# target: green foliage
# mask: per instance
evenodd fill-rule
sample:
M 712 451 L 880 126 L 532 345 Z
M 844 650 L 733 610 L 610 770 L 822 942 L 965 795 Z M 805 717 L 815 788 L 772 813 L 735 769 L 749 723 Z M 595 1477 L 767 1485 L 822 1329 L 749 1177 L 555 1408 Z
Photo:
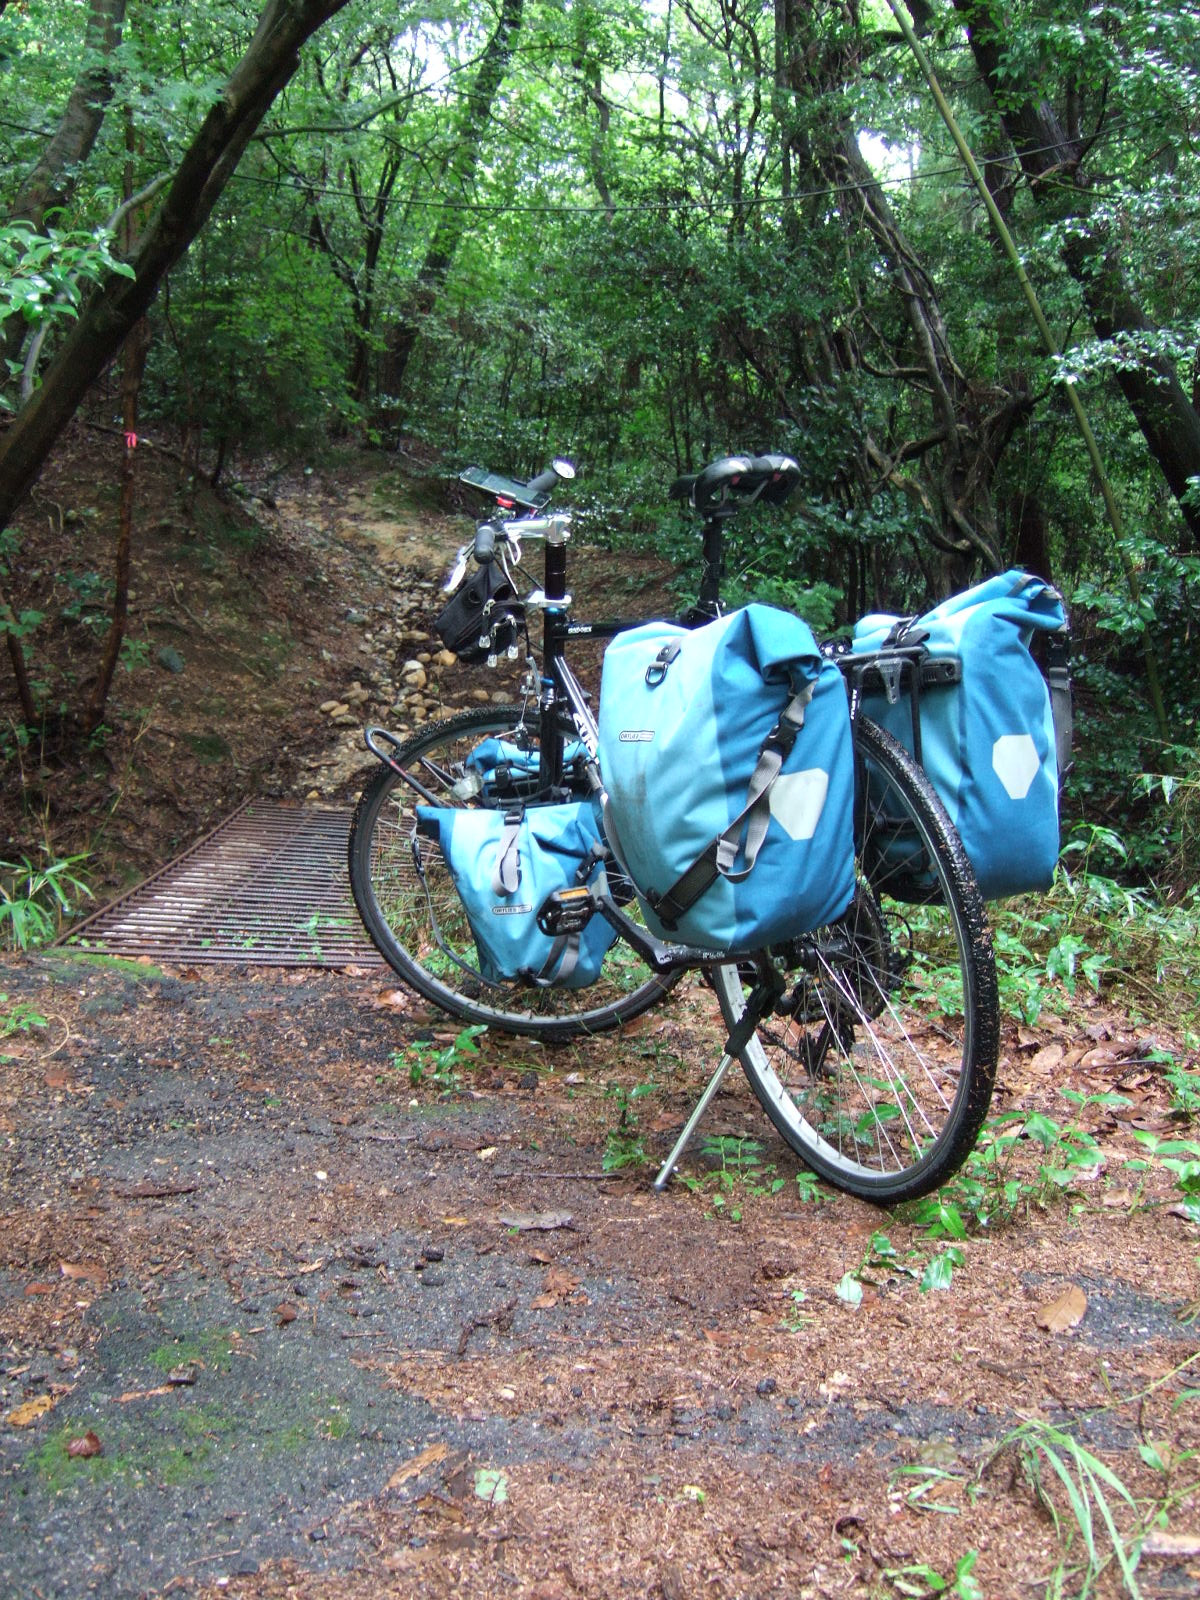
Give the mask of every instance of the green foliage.
M 1196 986 L 1200 978 L 1200 898 L 1194 889 L 1176 904 L 1166 903 L 1148 889 L 1129 887 L 1096 867 L 1126 859 L 1124 843 L 1110 828 L 1080 827 L 1065 847 L 1053 888 L 1044 896 L 998 905 L 994 910 L 994 942 L 1003 1005 L 1033 1026 L 1044 1009 L 1063 1011 L 1081 984 L 1095 994 L 1107 986 L 1131 991 L 1134 999 L 1166 984 L 1184 1022 L 1197 1015 Z
M 649 1158 L 645 1148 L 637 1114 L 637 1103 L 657 1090 L 657 1084 L 647 1081 L 628 1088 L 615 1082 L 608 1085 L 606 1092 L 615 1102 L 618 1108 L 618 1123 L 607 1133 L 605 1153 L 602 1162 L 602 1170 L 606 1172 L 618 1171 L 628 1167 L 640 1167 L 646 1164 Z
M 91 891 L 75 870 L 86 856 L 75 855 L 36 866 L 25 856 L 18 862 L 0 861 L 0 949 L 25 950 L 51 942 L 66 919 L 70 917 L 79 897 L 91 897 Z
M 1143 1594 L 1136 1576 L 1141 1516 L 1131 1491 L 1110 1467 L 1080 1443 L 1075 1433 L 1036 1418 L 1024 1422 L 1004 1437 L 991 1454 L 1013 1453 L 1035 1498 L 1051 1519 L 1063 1549 L 1062 1564 L 1046 1593 L 1061 1594 L 1069 1573 L 1080 1597 L 1090 1595 L 1103 1572 L 1116 1561 L 1124 1592 L 1136 1600 Z
M 442 1091 L 451 1091 L 461 1086 L 463 1069 L 477 1065 L 480 1052 L 479 1040 L 488 1032 L 485 1025 L 470 1025 L 459 1032 L 451 1042 L 443 1043 L 428 1039 L 417 1039 L 393 1053 L 392 1066 L 407 1075 L 409 1084 L 415 1088 L 429 1081 Z
M 102 233 L 50 227 L 40 234 L 22 220 L 0 226 L 0 321 L 15 316 L 35 327 L 51 320 L 76 317 L 87 286 L 111 271 L 132 279 L 133 269 L 113 256 L 108 242 Z

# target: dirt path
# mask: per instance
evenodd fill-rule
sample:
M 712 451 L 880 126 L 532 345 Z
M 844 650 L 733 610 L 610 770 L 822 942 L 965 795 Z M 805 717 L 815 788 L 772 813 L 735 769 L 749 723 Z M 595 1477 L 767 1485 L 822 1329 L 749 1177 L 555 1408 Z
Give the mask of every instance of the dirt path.
M 45 957 L 11 961 L 0 974 L 6 1014 L 45 1019 L 5 1040 L 0 1077 L 0 1505 L 0 1592 L 6 1595 L 485 1595 L 885 1595 L 935 1592 L 919 1567 L 949 1578 L 969 1552 L 985 1595 L 1037 1594 L 1060 1549 L 1011 1449 L 985 1470 L 986 1455 L 1025 1417 L 1067 1429 L 1147 1496 L 1161 1487 L 1135 1447 L 1195 1448 L 1193 1330 L 1175 1315 L 1194 1294 L 1195 1227 L 1136 1198 L 1116 1158 L 1129 1129 L 1109 1124 L 1110 1169 L 1076 1199 L 1028 1206 L 1001 1231 L 969 1240 L 949 1291 L 922 1293 L 910 1272 L 932 1251 L 922 1232 L 844 1197 L 812 1192 L 739 1084 L 717 1100 L 709 1132 L 726 1135 L 723 1160 L 689 1163 L 692 1185 L 653 1197 L 647 1166 L 602 1174 L 620 1119 L 612 1088 L 653 1081 L 637 1132 L 649 1158 L 664 1151 L 712 1052 L 707 994 L 690 990 L 621 1043 L 552 1050 L 500 1039 L 414 1086 L 412 1040 L 452 1041 L 453 1031 L 368 974 L 177 971 Z M 1144 1558 L 1146 1594 L 1194 1594 L 1195 1556 Z M 1036 1315 L 1071 1283 L 1087 1297 L 1082 1321 L 1063 1333 L 1039 1329 Z M 1005 1078 L 1052 1106 L 1055 1081 L 1032 1070 L 1030 1048 L 1007 1056 Z M 857 1308 L 837 1296 L 838 1281 L 873 1255 Z M 730 1139 L 747 1132 L 762 1142 L 752 1167 L 729 1165 Z M 1195 1504 L 1173 1508 L 1172 1531 L 1198 1531 Z M 1157 1086 L 1147 1083 L 1137 1111 L 1153 1116 Z

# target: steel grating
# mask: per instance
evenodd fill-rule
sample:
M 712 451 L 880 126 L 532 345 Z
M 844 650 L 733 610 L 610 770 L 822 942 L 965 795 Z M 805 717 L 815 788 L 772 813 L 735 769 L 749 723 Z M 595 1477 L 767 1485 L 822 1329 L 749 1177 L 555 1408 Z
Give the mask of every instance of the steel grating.
M 145 882 L 71 929 L 61 943 L 126 956 L 147 956 L 167 961 L 232 962 L 287 966 L 382 965 L 364 930 L 350 892 L 346 860 L 350 811 L 253 800 Z

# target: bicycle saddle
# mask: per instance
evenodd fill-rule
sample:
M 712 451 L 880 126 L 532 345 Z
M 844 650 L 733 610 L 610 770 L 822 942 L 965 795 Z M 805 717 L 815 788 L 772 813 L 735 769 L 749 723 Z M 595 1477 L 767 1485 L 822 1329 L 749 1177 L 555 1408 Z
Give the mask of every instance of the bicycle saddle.
M 696 474 L 681 475 L 671 485 L 668 493 L 671 500 L 684 500 L 702 514 L 725 506 L 731 511 L 737 508 L 731 503 L 736 500 L 748 503 L 761 499 L 771 504 L 782 504 L 800 481 L 800 467 L 794 459 L 785 455 L 768 454 L 759 456 L 731 456 L 718 458 Z

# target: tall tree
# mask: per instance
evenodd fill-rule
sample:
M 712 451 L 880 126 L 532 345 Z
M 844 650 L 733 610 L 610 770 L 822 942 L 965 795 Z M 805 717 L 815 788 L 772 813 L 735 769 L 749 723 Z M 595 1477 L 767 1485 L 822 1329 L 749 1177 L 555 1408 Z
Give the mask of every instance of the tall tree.
M 463 97 L 455 130 L 453 148 L 441 179 L 445 204 L 426 249 L 402 317 L 389 333 L 386 386 L 392 395 L 400 392 L 422 322 L 432 311 L 456 254 L 471 225 L 470 202 L 495 102 L 511 59 L 522 26 L 523 0 L 503 0 L 496 28 L 484 50 L 473 80 Z
M 127 264 L 128 276 L 113 272 L 102 281 L 65 338 L 38 387 L 0 439 L 0 527 L 7 523 L 88 389 L 151 304 L 166 273 L 179 260 L 210 215 L 269 107 L 298 69 L 300 48 L 321 25 L 347 5 L 346 0 L 267 0 L 246 50 L 203 120 L 170 179 L 165 196 Z
M 1128 240 L 1121 235 L 1113 206 L 1101 203 L 1098 180 L 1087 163 L 1100 144 L 1112 99 L 1120 93 L 1122 69 L 1135 73 L 1139 64 L 1124 62 L 1119 34 L 1111 32 L 1101 7 L 1076 30 L 1091 35 L 1087 54 L 1067 49 L 1056 64 L 1050 36 L 1041 49 L 1021 32 L 1058 21 L 1055 17 L 1015 17 L 1004 0 L 952 0 L 964 24 L 975 63 L 1040 210 L 1062 223 L 1062 259 L 1079 289 L 1096 335 L 1119 349 L 1114 374 L 1150 450 L 1180 506 L 1194 546 L 1200 539 L 1200 503 L 1187 491 L 1200 477 L 1200 411 L 1181 381 L 1175 359 L 1157 349 L 1159 329 L 1142 304 L 1127 273 Z M 1153 52 L 1178 52 L 1181 39 L 1194 51 L 1200 38 L 1194 13 L 1152 4 L 1136 9 L 1159 13 Z M 1055 36 L 1061 48 L 1070 38 L 1061 28 Z

